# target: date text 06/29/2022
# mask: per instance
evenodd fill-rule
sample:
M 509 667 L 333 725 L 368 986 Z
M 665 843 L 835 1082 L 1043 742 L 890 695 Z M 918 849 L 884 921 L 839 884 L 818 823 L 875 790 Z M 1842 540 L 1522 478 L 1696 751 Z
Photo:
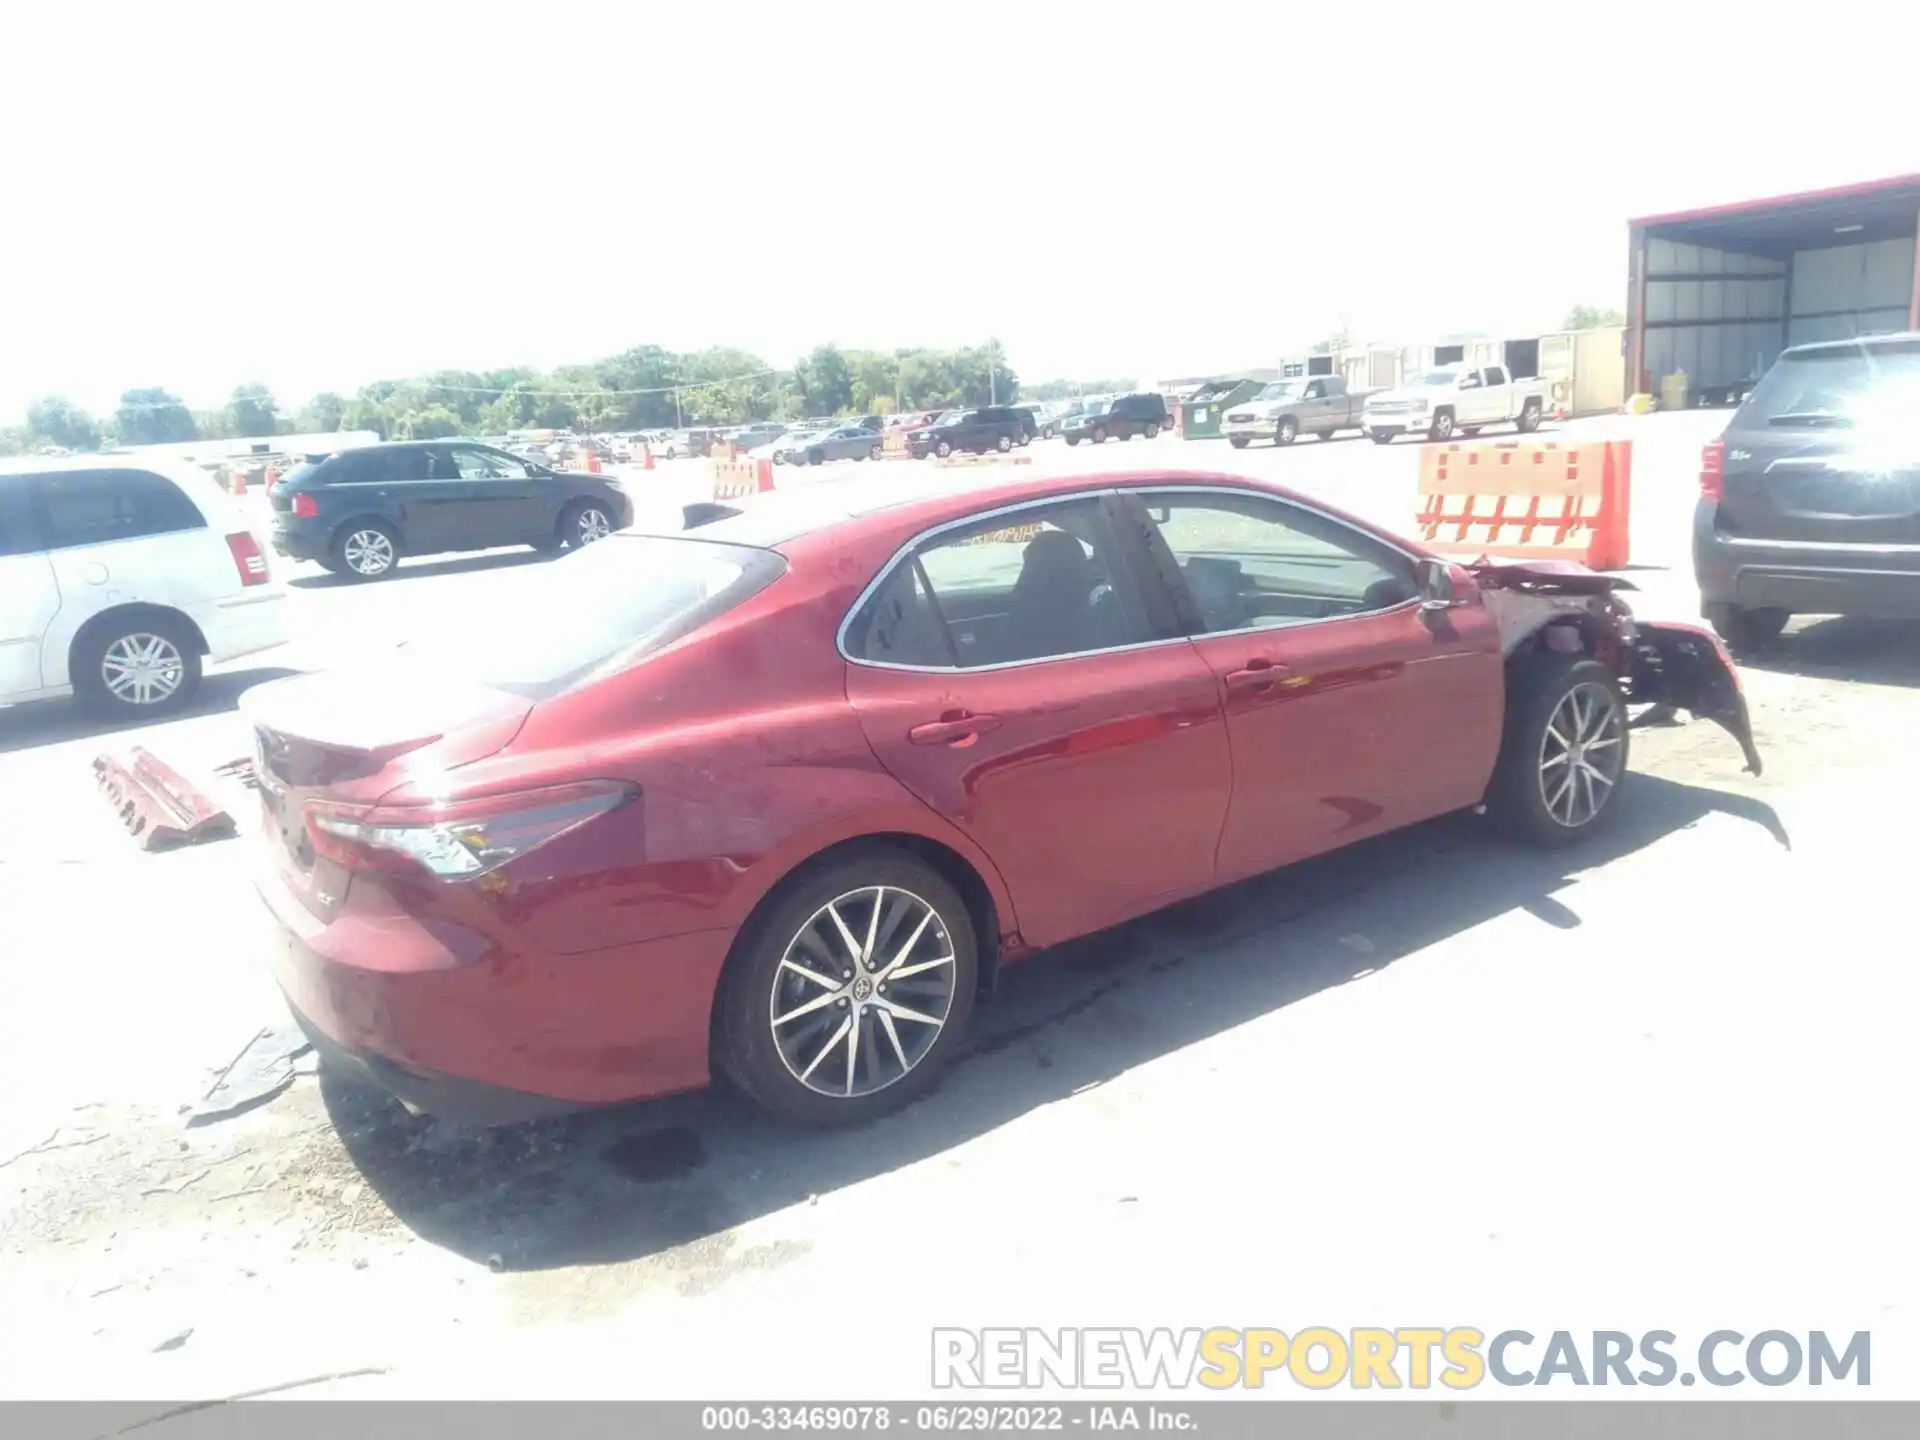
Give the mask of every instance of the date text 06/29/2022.
M 1190 1432 L 1199 1428 L 1192 1409 L 1147 1402 L 1081 1403 L 1069 1406 L 1049 1403 L 981 1403 L 790 1405 L 744 1404 L 705 1406 L 701 1413 L 701 1429 L 713 1432 L 810 1431 L 831 1434 L 898 1431 L 977 1433 L 1059 1432 L 1070 1429 L 1131 1431 Z
M 1716 1329 L 1690 1342 L 1667 1330 L 1535 1332 L 1458 1327 L 1310 1327 L 1291 1332 L 1265 1328 L 934 1329 L 931 1386 L 939 1390 L 1099 1391 L 1255 1390 L 1271 1381 L 1311 1389 L 1474 1389 L 1489 1381 L 1501 1387 L 1692 1387 L 1871 1386 L 1870 1332 Z

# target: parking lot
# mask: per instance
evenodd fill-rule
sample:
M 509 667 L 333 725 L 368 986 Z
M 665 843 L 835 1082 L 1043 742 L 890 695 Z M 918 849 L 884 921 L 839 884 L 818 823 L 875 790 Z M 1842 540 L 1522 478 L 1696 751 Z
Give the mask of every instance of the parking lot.
M 1818 1325 L 1875 1331 L 1876 1393 L 1920 1395 L 1920 1367 L 1898 1363 L 1920 1326 L 1902 1306 L 1920 1276 L 1901 1157 L 1920 1056 L 1906 1031 L 1919 984 L 1901 943 L 1908 847 L 1894 828 L 1919 798 L 1920 629 L 1807 619 L 1743 671 L 1765 774 L 1749 777 L 1727 735 L 1704 723 L 1638 730 L 1627 807 L 1595 845 L 1551 857 L 1503 847 L 1465 816 L 1380 839 L 1076 944 L 1009 973 L 965 1056 L 931 1096 L 890 1122 L 832 1136 L 786 1134 L 725 1096 L 697 1095 L 499 1132 L 458 1132 L 306 1073 L 247 1113 L 187 1126 L 220 1071 L 285 1014 L 258 961 L 247 837 L 161 856 L 137 852 L 93 787 L 91 757 L 138 742 L 197 778 L 248 749 L 233 704 L 250 684 L 351 656 L 470 604 L 539 557 L 508 553 L 406 563 L 391 581 L 355 586 L 307 564 L 291 567 L 294 644 L 211 676 L 192 715 L 106 736 L 65 702 L 0 711 L 0 906 L 17 949 L 0 959 L 0 1316 L 7 1394 L 226 1394 L 314 1380 L 342 1393 L 470 1394 L 841 1395 L 923 1391 L 931 1325 L 1419 1324 L 1550 1329 Z M 1244 450 L 1165 437 L 1093 448 L 1041 442 L 1018 457 L 1036 469 L 1200 468 L 1268 476 L 1396 529 L 1409 528 L 1420 446 L 1345 439 Z M 1648 618 L 1696 618 L 1686 540 L 1700 446 L 1722 416 L 1700 413 L 1581 421 L 1563 431 L 1635 441 L 1631 577 Z M 707 492 L 702 461 L 626 474 L 646 526 Z M 818 483 L 852 464 L 775 472 L 780 485 Z M 246 793 L 216 791 L 248 823 Z

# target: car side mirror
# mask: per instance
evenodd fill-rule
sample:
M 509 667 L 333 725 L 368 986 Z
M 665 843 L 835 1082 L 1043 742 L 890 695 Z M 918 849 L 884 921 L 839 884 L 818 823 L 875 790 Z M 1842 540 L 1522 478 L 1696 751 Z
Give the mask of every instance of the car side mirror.
M 1458 599 L 1455 589 L 1451 567 L 1444 561 L 1429 559 L 1420 562 L 1417 572 L 1422 611 L 1434 612 L 1453 608 Z

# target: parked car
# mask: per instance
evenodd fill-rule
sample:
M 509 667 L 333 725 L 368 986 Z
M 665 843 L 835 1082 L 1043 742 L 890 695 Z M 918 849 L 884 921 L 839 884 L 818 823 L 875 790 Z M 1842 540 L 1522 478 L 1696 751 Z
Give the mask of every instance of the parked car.
M 1794 613 L 1920 618 L 1920 465 L 1915 464 L 1916 395 L 1920 395 L 1920 331 L 1799 346 L 1784 350 L 1703 454 L 1693 534 L 1694 567 L 1704 614 L 1719 633 L 1737 647 L 1757 647 L 1776 639 Z
M 1366 434 L 1377 443 L 1389 443 L 1403 433 L 1424 433 L 1433 440 L 1449 440 L 1457 433 L 1472 437 L 1486 426 L 1513 423 L 1522 435 L 1537 430 L 1545 413 L 1547 388 L 1543 381 L 1511 379 L 1503 366 L 1475 367 L 1451 364 L 1420 374 L 1407 385 L 1368 396 L 1361 421 Z
M 883 443 L 879 435 L 858 422 L 850 422 L 792 443 L 786 456 L 788 463 L 818 465 L 830 460 L 851 460 L 880 459 Z
M 241 504 L 193 465 L 128 457 L 85 456 L 12 462 L 0 469 L 0 705 L 70 694 L 95 711 L 120 718 L 151 717 L 181 708 L 195 696 L 205 664 L 230 661 L 286 642 L 286 600 Z
M 1025 441 L 1027 420 L 1023 413 L 1005 405 L 952 409 L 930 425 L 907 432 L 908 453 L 915 458 L 934 456 L 943 458 L 956 452 L 984 453 L 995 450 L 1006 452 Z
M 608 475 L 559 472 L 473 441 L 384 443 L 312 458 L 288 473 L 270 494 L 274 551 L 290 558 L 316 561 L 333 572 L 364 581 L 389 576 L 402 557 L 523 545 L 550 550 L 584 546 L 625 526 L 633 519 L 633 506 L 616 479 Z
M 1704 628 L 1635 622 L 1607 577 L 1564 565 L 1456 565 L 1328 506 L 1249 480 L 1207 475 L 1050 476 L 967 486 L 894 474 L 777 491 L 682 534 L 623 534 L 534 572 L 496 600 L 524 623 L 494 627 L 482 612 L 380 664 L 271 682 L 243 698 L 262 810 L 256 884 L 280 931 L 269 952 L 280 987 L 327 1063 L 370 1077 L 416 1107 L 478 1124 L 691 1089 L 722 1072 L 745 1094 L 793 1122 L 853 1122 L 908 1103 L 963 1044 L 972 1009 L 999 970 L 1045 947 L 1373 835 L 1478 806 L 1512 834 L 1552 847 L 1588 837 L 1613 815 L 1628 757 L 1628 704 L 1676 704 L 1721 723 L 1759 769 L 1736 672 Z
M 1037 403 L 1027 403 L 1013 407 L 1026 418 L 1025 428 L 1027 441 L 1053 438 L 1057 431 L 1052 421 L 1049 406 Z
M 1110 438 L 1126 440 L 1141 436 L 1154 439 L 1170 423 L 1165 398 L 1152 392 L 1117 396 L 1108 402 L 1089 401 L 1081 412 L 1065 421 L 1062 432 L 1069 445 L 1076 445 L 1083 440 L 1098 444 Z
M 1316 376 L 1282 380 L 1266 385 L 1251 399 L 1230 408 L 1220 429 L 1233 447 L 1240 450 L 1256 439 L 1270 439 L 1277 445 L 1290 445 L 1299 434 L 1310 434 L 1328 440 L 1340 431 L 1362 429 L 1364 403 L 1372 392 L 1350 391 L 1344 376 Z
M 776 464 L 792 463 L 795 450 L 804 451 L 804 447 L 817 437 L 825 434 L 826 430 L 818 427 L 802 425 L 786 431 L 777 439 L 754 453 L 756 458 L 767 458 Z
M 756 422 L 739 428 L 730 435 L 730 442 L 742 450 L 749 451 L 778 440 L 786 433 L 787 426 L 780 422 Z
M 705 428 L 690 428 L 670 432 L 656 451 L 657 457 L 669 460 L 686 457 L 702 457 L 707 454 L 710 446 L 721 437 L 716 430 Z

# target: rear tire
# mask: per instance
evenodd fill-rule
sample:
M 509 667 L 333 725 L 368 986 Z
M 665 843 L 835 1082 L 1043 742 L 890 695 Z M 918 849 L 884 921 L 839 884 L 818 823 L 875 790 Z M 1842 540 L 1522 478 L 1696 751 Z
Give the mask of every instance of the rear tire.
M 1001 453 L 1008 453 L 1014 447 L 1011 438 L 1002 433 L 995 442 L 995 448 Z
M 1092 433 L 1092 441 L 1096 444 L 1101 444 L 1105 442 L 1108 437 L 1105 427 L 1096 427 Z
M 1536 846 L 1554 848 L 1578 842 L 1604 824 L 1614 809 L 1614 795 L 1626 773 L 1629 739 L 1627 709 L 1611 670 L 1584 654 L 1543 651 L 1516 663 L 1509 673 L 1509 699 L 1501 749 L 1485 803 L 1490 819 L 1508 835 Z
M 382 522 L 360 521 L 345 525 L 334 541 L 333 556 L 341 571 L 355 581 L 370 581 L 388 578 L 397 567 L 401 546 L 399 538 L 391 527 Z
M 145 720 L 177 712 L 191 702 L 202 681 L 202 660 L 199 638 L 184 621 L 162 613 L 134 611 L 98 624 L 80 638 L 70 655 L 71 681 L 77 700 L 91 713 L 115 720 Z
M 1780 636 L 1791 616 L 1791 611 L 1779 608 L 1745 608 L 1728 604 L 1714 604 L 1703 607 L 1710 626 L 1732 649 L 1746 651 L 1762 649 Z
M 977 952 L 972 920 L 959 893 L 938 871 L 906 853 L 879 844 L 854 851 L 788 883 L 745 928 L 728 962 L 718 998 L 714 1039 L 717 1066 L 754 1102 L 784 1119 L 811 1126 L 854 1125 L 900 1108 L 924 1092 L 963 1041 L 977 988 Z M 856 946 L 864 948 L 873 924 L 874 895 L 879 896 L 878 934 L 870 956 L 853 953 L 829 909 L 837 910 Z M 917 973 L 890 986 L 880 977 L 898 955 Z M 929 1040 L 927 1016 L 940 1021 Z
M 1237 450 L 1244 450 L 1249 445 L 1249 439 L 1245 436 L 1238 435 L 1229 437 L 1229 442 L 1232 447 Z
M 883 459 L 884 448 L 881 443 L 876 443 L 869 447 L 867 458 L 876 461 Z
M 1161 427 L 1158 423 L 1149 422 L 1145 429 L 1145 438 L 1151 440 L 1156 439 L 1161 432 Z

